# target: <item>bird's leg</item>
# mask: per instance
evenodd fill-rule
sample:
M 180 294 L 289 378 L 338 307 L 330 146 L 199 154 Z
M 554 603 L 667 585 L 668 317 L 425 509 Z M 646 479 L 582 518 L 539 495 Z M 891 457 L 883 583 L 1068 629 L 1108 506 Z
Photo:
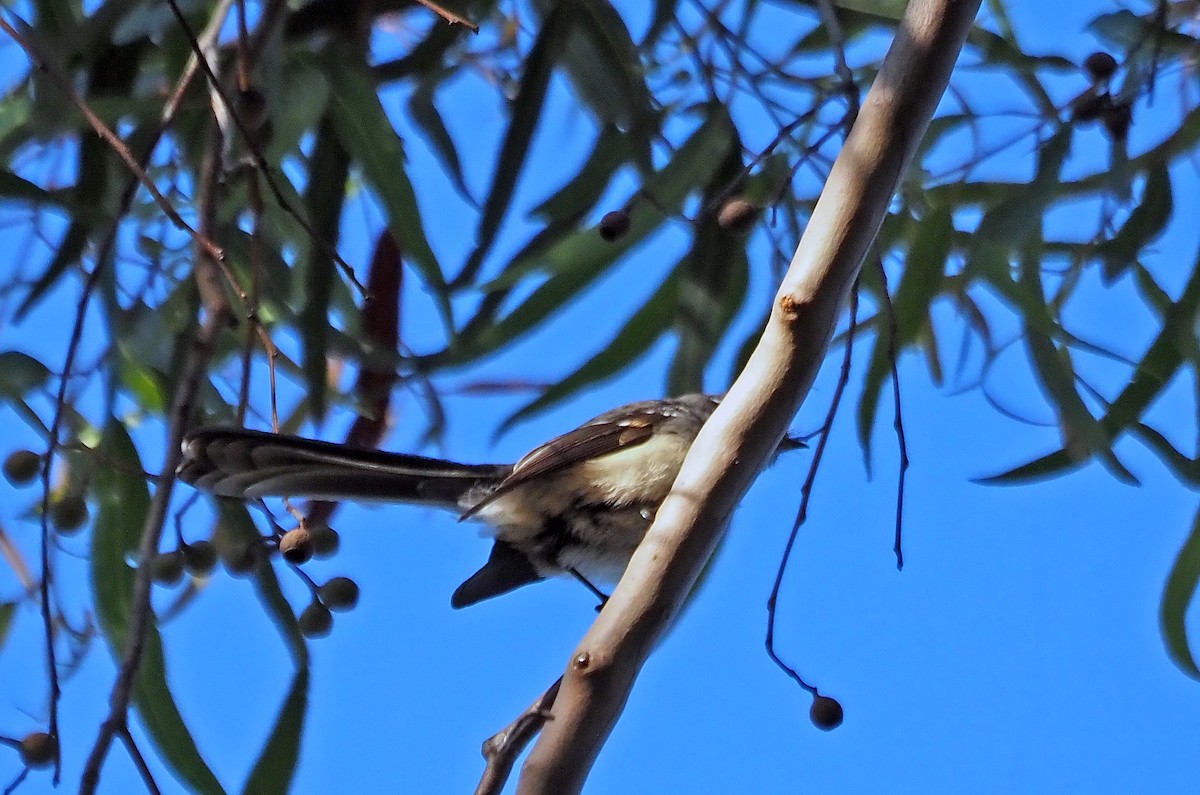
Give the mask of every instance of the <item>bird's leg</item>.
M 573 566 L 565 570 L 582 584 L 594 595 L 599 599 L 599 603 L 596 608 L 596 612 L 600 612 L 610 597 L 603 592 L 576 569 Z

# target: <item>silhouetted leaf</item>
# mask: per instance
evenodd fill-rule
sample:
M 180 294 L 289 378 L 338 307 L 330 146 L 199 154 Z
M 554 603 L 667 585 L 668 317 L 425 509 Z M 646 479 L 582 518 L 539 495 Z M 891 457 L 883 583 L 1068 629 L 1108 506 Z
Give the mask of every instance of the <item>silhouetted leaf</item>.
M 161 415 L 166 412 L 167 402 L 159 376 L 139 358 L 130 354 L 126 346 L 117 345 L 120 353 L 116 367 L 119 372 L 120 380 L 125 389 L 135 400 L 142 409 L 154 415 Z
M 666 221 L 664 214 L 678 212 L 685 198 L 709 179 L 734 140 L 729 117 L 723 108 L 714 105 L 707 120 L 676 152 L 672 161 L 646 180 L 642 191 L 653 197 L 653 202 L 636 201 L 630 209 L 630 230 L 617 241 L 605 242 L 595 229 L 582 230 L 566 237 L 546 251 L 528 259 L 512 261 L 488 289 L 499 290 L 511 286 L 530 273 L 549 271 L 550 277 L 516 308 L 494 323 L 467 324 L 462 334 L 446 354 L 446 363 L 461 363 L 494 350 L 533 329 L 571 298 L 597 279 L 623 255 Z
M 332 248 L 337 246 L 350 166 L 350 157 L 335 131 L 334 113 L 322 120 L 317 130 L 309 163 L 309 171 L 304 198 L 308 219 L 316 238 L 308 240 L 308 250 L 302 269 L 303 302 L 299 320 L 299 329 L 303 345 L 303 364 L 306 393 L 313 418 L 323 418 L 327 407 L 328 381 L 327 371 L 329 315 L 333 286 L 339 277 Z
M 1155 41 L 1157 47 L 1162 47 L 1162 54 L 1168 58 L 1183 57 L 1192 57 L 1196 51 L 1197 43 L 1196 39 L 1178 30 L 1160 28 L 1151 16 L 1139 16 L 1127 9 L 1098 16 L 1087 25 L 1086 30 L 1115 49 L 1137 51 L 1149 40 Z
M 2 649 L 7 637 L 15 611 L 16 606 L 16 602 L 2 602 L 0 605 L 0 649 Z
M 651 298 L 636 312 L 632 315 L 618 334 L 596 354 L 576 370 L 514 413 L 499 426 L 496 435 L 502 434 L 520 422 L 576 394 L 583 388 L 613 375 L 632 364 L 649 351 L 650 347 L 671 328 L 675 318 L 675 310 L 682 278 L 682 267 L 676 267 Z
M 1161 314 L 1161 330 L 1149 347 L 1126 385 L 1111 403 L 1104 419 L 1105 428 L 1114 435 L 1142 416 L 1157 396 L 1175 376 L 1185 359 L 1185 354 L 1195 347 L 1195 321 L 1200 308 L 1200 260 L 1193 264 L 1190 277 L 1178 301 L 1171 303 Z M 1147 273 L 1138 280 L 1144 283 L 1154 284 Z
M 621 16 L 607 0 L 578 0 L 575 24 L 569 34 L 568 43 L 560 58 L 581 99 L 590 107 L 599 121 L 614 124 L 628 131 L 633 143 L 632 151 L 644 170 L 650 168 L 650 145 L 658 126 L 653 100 L 645 81 L 644 69 L 636 47 Z M 534 5 L 550 10 L 561 4 L 551 0 L 542 0 Z
M 1094 417 L 1081 398 L 1075 384 L 1075 375 L 1068 348 L 1056 346 L 1049 335 L 1044 333 L 1040 324 L 1027 321 L 1024 327 L 1024 340 L 1037 378 L 1063 426 L 1064 448 L 1068 455 L 1083 461 L 1092 454 L 1101 458 L 1116 477 L 1124 482 L 1136 482 L 1135 478 L 1119 461 L 1111 450 L 1112 437 L 1101 422 Z M 1039 261 L 1035 254 L 1029 254 L 1022 265 L 1020 285 L 1030 294 L 1032 303 L 1044 306 Z
M 1037 172 L 1024 190 L 1008 191 L 1004 200 L 989 209 L 979 224 L 976 233 L 981 241 L 1009 245 L 1017 245 L 1026 240 L 1035 229 L 1040 229 L 1043 215 L 1051 202 L 1060 195 L 1061 188 L 1059 177 L 1064 162 L 1068 154 L 1073 131 L 1071 127 L 1062 127 L 1040 147 Z
M 263 564 L 256 571 L 254 582 L 260 601 L 288 646 L 296 666 L 296 671 L 273 728 L 243 789 L 246 794 L 289 791 L 297 763 L 304 725 L 310 670 L 307 646 L 298 628 L 294 612 L 281 591 L 274 568 Z M 217 500 L 221 534 L 238 544 L 260 543 L 261 539 L 245 505 L 226 500 Z
M 1099 246 L 1097 252 L 1104 262 L 1103 276 L 1106 283 L 1110 283 L 1120 276 L 1132 265 L 1143 248 L 1162 234 L 1173 212 L 1173 200 L 1169 172 L 1166 163 L 1161 163 L 1148 173 L 1141 200 L 1117 233 Z
M 1200 486 L 1200 460 L 1188 456 L 1179 451 L 1161 432 L 1144 423 L 1136 422 L 1129 425 L 1129 432 L 1142 441 L 1181 481 L 1194 487 Z
M 50 370 L 38 360 L 27 354 L 16 351 L 0 352 L 0 393 L 15 398 L 22 397 L 30 391 L 44 385 L 50 377 Z
M 985 485 L 1015 485 L 1038 481 L 1062 475 L 1082 467 L 1087 461 L 1069 453 L 1064 448 L 998 474 L 979 478 L 972 478 L 973 482 Z
M 472 281 L 490 250 L 510 202 L 519 176 L 523 168 L 530 143 L 541 115 L 542 105 L 554 66 L 573 26 L 576 10 L 576 3 L 557 3 L 546 17 L 525 61 L 518 93 L 512 105 L 511 118 L 497 159 L 490 189 L 485 202 L 476 237 L 476 245 L 455 281 L 465 283 Z
M 101 446 L 103 458 L 109 465 L 94 470 L 94 490 L 99 509 L 92 535 L 91 558 L 92 588 L 98 622 L 116 660 L 122 659 L 132 631 L 131 614 L 136 572 L 126 562 L 137 548 L 150 506 L 150 497 L 137 451 L 122 424 L 113 418 L 105 428 Z M 182 781 L 198 792 L 221 793 L 223 789 L 201 756 L 179 712 L 167 682 L 161 641 L 153 616 L 146 627 L 140 663 L 134 686 L 133 702 L 140 720 L 162 759 Z
M 704 373 L 713 353 L 744 302 L 749 280 L 749 266 L 746 254 L 746 239 L 742 234 L 722 228 L 719 219 L 720 203 L 743 171 L 742 146 L 736 137 L 706 184 L 701 204 L 704 209 L 697 225 L 691 248 L 680 264 L 683 280 L 679 288 L 679 299 L 675 314 L 675 329 L 678 342 L 668 370 L 667 394 L 682 394 L 704 391 Z
M 422 132 L 442 166 L 444 171 L 452 180 L 460 195 L 470 204 L 476 204 L 464 179 L 461 163 L 456 145 L 445 124 L 435 102 L 435 94 L 441 80 L 426 79 L 421 81 L 411 95 L 409 101 L 409 116 Z
M 60 194 L 50 192 L 6 169 L 0 169 L 0 196 L 7 200 L 28 202 L 38 205 L 48 204 L 62 207 L 62 198 Z
M 1167 579 L 1160 605 L 1160 626 L 1168 652 L 1172 660 L 1185 674 L 1200 680 L 1200 670 L 1189 646 L 1186 619 L 1189 608 L 1194 600 L 1200 576 L 1200 513 L 1198 513 L 1190 535 L 1181 549 Z
M 628 160 L 630 153 L 625 135 L 612 125 L 607 125 L 601 129 L 591 153 L 577 173 L 556 192 L 532 210 L 531 214 L 551 221 L 576 221 L 593 208 L 608 186 L 620 166 Z
M 36 280 L 15 312 L 15 321 L 20 322 L 25 316 L 51 288 L 55 286 L 66 271 L 78 262 L 87 244 L 91 225 L 77 220 L 69 225 L 55 251 L 54 256 L 43 272 Z
M 363 71 L 332 59 L 327 64 L 327 73 L 332 84 L 333 118 L 340 139 L 362 169 L 365 178 L 379 196 L 387 212 L 391 231 L 432 294 L 447 330 L 452 330 L 453 320 L 443 272 L 427 240 L 415 193 L 405 169 L 405 160 L 402 142 L 389 120 L 369 78 Z

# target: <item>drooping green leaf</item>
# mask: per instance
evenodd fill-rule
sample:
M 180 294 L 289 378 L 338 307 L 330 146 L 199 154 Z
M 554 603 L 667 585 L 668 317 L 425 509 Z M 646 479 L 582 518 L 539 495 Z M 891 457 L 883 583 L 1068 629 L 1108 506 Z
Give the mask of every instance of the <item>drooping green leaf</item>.
M 431 148 L 461 196 L 472 205 L 476 204 L 465 181 L 456 144 L 449 132 L 435 103 L 435 93 L 440 83 L 438 79 L 426 79 L 421 81 L 411 95 L 409 101 L 409 116 L 424 135 Z
M 630 155 L 627 139 L 616 127 L 609 125 L 601 129 L 591 153 L 577 173 L 556 192 L 532 210 L 531 214 L 551 222 L 558 221 L 568 221 L 575 222 L 594 207 L 608 186 L 619 167 L 626 162 Z
M 330 89 L 329 80 L 319 61 L 306 51 L 288 51 L 276 82 L 263 88 L 274 100 L 270 107 L 271 135 L 263 153 L 269 162 L 278 162 L 299 152 L 301 142 L 320 122 L 330 104 Z M 276 171 L 276 181 L 291 184 L 282 171 Z
M 1136 422 L 1129 426 L 1130 433 L 1144 443 L 1181 481 L 1194 487 L 1200 487 L 1200 459 L 1190 457 L 1181 452 L 1158 430 L 1144 423 Z
M 546 17 L 525 61 L 519 89 L 512 107 L 510 122 L 504 137 L 476 236 L 476 245 L 455 281 L 461 283 L 472 282 L 494 242 L 502 220 L 506 213 L 538 122 L 553 69 L 574 25 L 576 3 L 556 3 Z
M 1165 57 L 1191 57 L 1196 52 L 1197 40 L 1181 31 L 1162 27 L 1153 19 L 1153 15 L 1139 16 L 1132 11 L 1124 9 L 1098 16 L 1087 25 L 1086 30 L 1115 49 L 1136 52 L 1149 40 L 1154 40 Z
M 1051 337 L 1042 331 L 1042 324 L 1027 321 L 1024 327 L 1024 340 L 1036 376 L 1063 426 L 1064 450 L 1069 456 L 1084 460 L 1092 455 L 1098 456 L 1116 477 L 1124 482 L 1133 483 L 1137 480 L 1118 460 L 1112 450 L 1112 437 L 1101 422 L 1088 409 L 1077 391 L 1075 374 L 1067 348 L 1056 346 Z M 1022 263 L 1020 284 L 1031 296 L 1033 302 L 1045 307 L 1039 262 L 1033 254 L 1028 254 Z
M 645 80 L 645 72 L 639 54 L 620 13 L 607 0 L 578 0 L 575 24 L 570 32 L 567 44 L 560 57 L 563 66 L 576 88 L 579 98 L 589 106 L 599 122 L 614 124 L 628 132 L 632 145 L 631 149 L 641 167 L 647 171 L 650 166 L 650 145 L 658 127 L 654 102 Z M 545 14 L 561 4 L 550 0 L 542 0 L 534 5 Z
M 1132 265 L 1143 248 L 1162 234 L 1173 212 L 1173 201 L 1169 170 L 1165 163 L 1160 163 L 1148 173 L 1141 200 L 1117 233 L 1098 248 L 1098 253 L 1104 264 L 1103 273 L 1105 282 L 1110 283 L 1122 275 Z
M 106 425 L 100 451 L 109 465 L 95 469 L 93 487 L 100 506 L 92 535 L 91 558 L 92 588 L 98 621 L 116 661 L 122 659 L 130 639 L 135 572 L 126 562 L 139 546 L 142 529 L 150 509 L 150 497 L 137 451 L 122 424 L 113 419 Z M 139 717 L 160 756 L 185 783 L 198 792 L 221 793 L 223 789 L 201 756 L 179 712 L 167 682 L 162 645 L 156 624 L 152 616 L 146 627 L 140 664 L 134 685 L 133 702 Z
M 527 259 L 513 260 L 488 288 L 499 294 L 528 274 L 548 270 L 551 276 L 516 308 L 495 322 L 469 322 L 451 348 L 439 358 L 439 363 L 461 363 L 492 351 L 533 329 L 567 301 L 596 280 L 624 254 L 643 240 L 668 219 L 663 215 L 678 212 L 685 198 L 708 181 L 734 140 L 729 118 L 723 107 L 713 106 L 707 119 L 677 151 L 671 162 L 646 180 L 642 191 L 653 197 L 652 202 L 638 201 L 630 208 L 630 229 L 618 240 L 606 243 L 594 229 L 581 230 Z
M 675 312 L 676 349 L 668 370 L 667 394 L 681 394 L 704 391 L 704 375 L 711 357 L 744 302 L 749 280 L 749 265 L 746 253 L 746 241 L 741 234 L 722 228 L 719 219 L 720 204 L 729 188 L 742 174 L 743 166 L 740 140 L 735 138 L 705 186 L 701 206 L 705 208 L 696 228 L 691 249 L 680 265 L 683 276 L 679 289 L 679 302 Z
M 0 169 L 0 196 L 7 200 L 29 202 L 35 205 L 62 205 L 62 194 L 52 193 L 6 169 Z
M 402 141 L 391 124 L 368 75 L 361 69 L 331 58 L 325 64 L 332 88 L 333 114 L 334 125 L 343 144 L 361 167 L 365 178 L 379 196 L 387 212 L 390 227 L 405 254 L 429 289 L 448 331 L 452 330 L 453 322 L 444 275 L 426 237 L 415 192 L 407 174 Z
M 271 733 L 243 789 L 244 795 L 254 795 L 258 793 L 277 792 L 281 793 L 290 791 L 298 760 L 306 713 L 310 673 L 309 667 L 306 663 L 296 671 Z
M 1173 133 L 1154 146 L 1127 160 L 1123 167 L 1135 172 L 1146 171 L 1161 163 L 1171 163 L 1190 156 L 1200 139 L 1200 105 L 1187 112 Z M 934 204 L 954 202 L 962 209 L 973 206 L 995 206 L 1007 196 L 1013 196 L 1020 186 L 1029 184 L 997 180 L 980 180 L 971 182 L 956 182 L 930 188 L 925 193 L 926 200 Z M 1102 170 L 1074 180 L 1061 181 L 1053 193 L 1057 200 L 1090 196 L 1114 191 L 1114 175 L 1111 170 Z
M 1033 54 L 1008 37 L 1000 35 L 978 25 L 972 28 L 967 41 L 976 49 L 984 63 L 1009 67 L 1018 75 L 1035 75 L 1043 71 L 1074 72 L 1079 68 L 1072 60 L 1062 55 L 1043 55 Z M 1041 108 L 1054 108 L 1054 103 L 1041 85 L 1040 81 L 1022 81 L 1022 86 L 1033 95 Z
M 72 265 L 78 262 L 87 244 L 91 226 L 83 221 L 75 220 L 68 227 L 46 268 L 30 288 L 15 314 L 15 319 L 19 322 L 60 279 Z
M 1061 187 L 1059 179 L 1063 164 L 1069 152 L 1073 128 L 1064 126 L 1045 142 L 1040 149 L 1036 174 L 1024 190 L 1009 191 L 1006 198 L 987 212 L 979 224 L 976 234 L 981 241 L 1008 245 L 1019 244 L 1027 239 L 1036 229 L 1040 229 L 1043 215 L 1051 202 L 1060 195 Z
M 273 567 L 264 565 L 258 568 L 254 580 L 259 599 L 288 646 L 296 666 L 296 671 L 270 734 L 243 789 L 246 794 L 289 791 L 298 761 L 305 720 L 310 672 L 308 650 L 291 607 L 282 593 Z M 237 544 L 259 543 L 260 535 L 245 505 L 227 500 L 216 500 L 220 522 L 220 533 Z
M 29 355 L 18 351 L 0 351 L 0 393 L 11 398 L 21 398 L 31 390 L 41 387 L 49 380 L 50 371 L 43 363 Z
M 588 386 L 611 376 L 626 368 L 643 356 L 656 341 L 672 327 L 682 279 L 682 267 L 677 267 L 647 302 L 632 315 L 619 333 L 597 353 L 575 371 L 546 390 L 534 400 L 519 409 L 503 422 L 497 430 L 497 436 L 506 432 L 520 422 L 563 401 Z
M 0 649 L 2 649 L 7 637 L 15 611 L 17 602 L 0 602 Z
M 974 482 L 983 485 L 1018 485 L 1060 476 L 1083 466 L 1087 461 L 1069 453 L 1064 449 L 1060 449 L 1026 463 L 994 475 L 971 479 Z
M 1200 670 L 1190 647 L 1187 629 L 1187 613 L 1194 600 L 1200 578 L 1200 513 L 1198 513 L 1190 535 L 1182 547 L 1168 576 L 1161 601 L 1159 617 L 1161 631 L 1169 654 L 1173 662 L 1185 673 L 1195 679 L 1200 679 Z
M 333 287 L 338 275 L 331 245 L 336 248 L 341 224 L 341 214 L 346 195 L 350 161 L 349 155 L 335 133 L 333 116 L 327 115 L 318 127 L 309 164 L 309 174 L 305 192 L 305 205 L 309 221 L 315 233 L 315 239 L 310 239 L 303 269 L 303 301 L 299 328 L 303 344 L 303 362 L 307 398 L 314 418 L 322 418 L 325 414 L 328 389 L 327 365 L 329 316 Z
M 140 359 L 130 354 L 126 346 L 118 345 L 120 354 L 117 366 L 121 383 L 124 388 L 144 410 L 154 415 L 162 416 L 167 408 L 167 401 L 158 375 Z
M 409 47 L 407 52 L 401 58 L 372 66 L 372 74 L 380 84 L 406 78 L 413 75 L 423 74 L 441 65 L 448 50 L 469 34 L 464 26 L 443 24 L 439 22 L 430 27 L 424 39 Z M 294 13 L 291 17 L 295 18 L 298 14 Z
M 1162 323 L 1161 330 L 1144 355 L 1127 384 L 1109 406 L 1103 422 L 1108 433 L 1115 435 L 1142 416 L 1154 400 L 1175 376 L 1185 360 L 1185 352 L 1195 345 L 1195 323 L 1200 307 L 1200 258 L 1193 265 L 1190 277 L 1180 297 L 1161 316 Z M 1149 280 L 1149 274 L 1144 274 L 1142 281 Z

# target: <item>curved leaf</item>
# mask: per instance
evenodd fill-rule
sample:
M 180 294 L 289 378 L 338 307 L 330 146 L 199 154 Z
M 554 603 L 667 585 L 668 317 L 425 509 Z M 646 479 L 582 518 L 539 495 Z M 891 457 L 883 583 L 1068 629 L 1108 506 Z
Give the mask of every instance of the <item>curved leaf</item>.
M 532 210 L 531 214 L 542 218 L 550 222 L 567 220 L 576 221 L 595 206 L 619 168 L 630 156 L 627 137 L 612 125 L 607 125 L 601 129 L 591 153 L 577 173 L 556 192 Z
M 631 316 L 620 332 L 596 354 L 576 370 L 514 413 L 499 426 L 495 435 L 499 436 L 520 422 L 566 399 L 584 387 L 609 377 L 630 365 L 647 352 L 651 345 L 670 329 L 675 319 L 674 313 L 682 280 L 682 268 L 677 267 L 645 304 Z
M 570 33 L 567 46 L 561 57 L 564 68 L 576 87 L 579 96 L 593 111 L 599 121 L 616 125 L 627 130 L 634 143 L 633 149 L 641 168 L 650 169 L 651 142 L 659 127 L 653 99 L 646 83 L 644 69 L 637 49 L 622 17 L 607 0 L 578 0 L 576 23 Z M 562 4 L 551 0 L 542 0 L 538 5 L 551 7 Z
M 501 221 L 506 213 L 538 122 L 553 68 L 573 26 L 576 9 L 575 2 L 556 3 L 545 19 L 525 61 L 518 93 L 513 103 L 510 121 L 496 161 L 496 166 L 477 232 L 476 245 L 454 282 L 471 283 L 495 240 Z
M 295 615 L 281 590 L 273 567 L 264 564 L 258 568 L 254 581 L 261 602 L 288 645 L 296 665 L 296 671 L 273 728 L 243 789 L 244 793 L 288 792 L 298 761 L 306 713 L 310 668 L 307 647 L 297 625 Z M 224 537 L 243 544 L 256 542 L 260 536 L 245 505 L 227 500 L 216 500 L 220 520 L 219 531 Z
M 679 266 L 684 277 L 679 289 L 679 301 L 675 313 L 675 327 L 678 344 L 668 370 L 667 394 L 682 394 L 704 390 L 704 374 L 713 353 L 744 302 L 749 281 L 749 265 L 746 252 L 746 241 L 742 235 L 722 228 L 716 207 L 729 188 L 743 172 L 741 142 L 735 137 L 706 185 L 701 206 L 707 209 L 699 219 L 691 249 Z
M 418 128 L 422 131 L 427 141 L 461 196 L 470 204 L 477 205 L 465 181 L 456 144 L 449 132 L 435 103 L 435 93 L 439 85 L 439 79 L 426 79 L 421 81 L 409 99 L 409 115 Z
M 1063 127 L 1040 146 L 1036 175 L 1023 189 L 1010 190 L 1004 195 L 1008 197 L 988 210 L 979 224 L 976 233 L 979 239 L 1005 245 L 1020 244 L 1041 228 L 1042 217 L 1051 202 L 1060 197 L 1062 189 L 1059 179 L 1063 164 L 1069 152 L 1074 128 Z
M 1195 679 L 1200 679 L 1200 670 L 1189 646 L 1186 620 L 1188 610 L 1195 597 L 1200 576 L 1200 513 L 1198 513 L 1190 535 L 1181 549 L 1167 579 L 1160 605 L 1160 628 L 1170 657 L 1183 672 Z
M 329 312 L 334 283 L 339 279 L 331 246 L 336 246 L 339 237 L 342 209 L 345 200 L 350 163 L 349 155 L 335 131 L 334 114 L 326 114 L 317 129 L 309 164 L 309 172 L 304 196 L 306 211 L 316 239 L 310 239 L 302 270 L 303 304 L 299 320 L 299 329 L 303 345 L 303 363 L 306 391 L 312 415 L 317 418 L 324 417 L 328 390 L 327 357 L 328 350 Z
M 566 237 L 545 251 L 531 252 L 530 256 L 511 261 L 488 289 L 502 291 L 528 274 L 550 270 L 550 278 L 507 315 L 496 322 L 471 321 L 447 352 L 439 357 L 439 364 L 460 364 L 490 352 L 533 329 L 571 298 L 597 279 L 627 251 L 639 243 L 668 220 L 667 216 L 679 212 L 686 197 L 709 180 L 735 139 L 727 112 L 721 106 L 711 106 L 708 118 L 676 152 L 674 158 L 645 182 L 642 191 L 652 197 L 654 202 L 636 201 L 630 209 L 630 229 L 617 241 L 605 242 L 595 229 L 580 230 Z
M 1132 266 L 1143 248 L 1162 234 L 1173 212 L 1173 198 L 1168 165 L 1160 162 L 1148 173 L 1141 200 L 1117 233 L 1098 247 L 1098 253 L 1104 262 L 1103 275 L 1106 283 L 1111 283 Z
M 1103 421 L 1108 432 L 1113 436 L 1141 416 L 1157 396 L 1175 376 L 1184 361 L 1185 345 L 1194 346 L 1194 324 L 1200 308 L 1200 258 L 1192 267 L 1191 275 L 1178 301 L 1170 304 L 1162 316 L 1162 329 L 1147 350 L 1128 383 L 1111 403 Z M 1152 283 L 1148 274 L 1144 274 L 1140 281 Z
M 432 293 L 447 330 L 453 327 L 452 313 L 443 272 L 426 238 L 415 192 L 406 172 L 403 143 L 390 122 L 369 77 L 361 68 L 329 58 L 326 62 L 326 73 L 331 82 L 334 125 L 343 144 L 363 170 L 364 177 L 378 195 L 386 210 L 390 228 L 404 252 Z
M 17 351 L 0 352 L 0 393 L 12 398 L 21 398 L 30 391 L 44 385 L 50 377 L 50 371 L 42 362 L 27 354 Z
M 1065 449 L 1061 449 L 995 475 L 976 478 L 972 478 L 972 482 L 984 485 L 1014 485 L 1048 479 L 1082 467 L 1087 461 L 1070 454 Z

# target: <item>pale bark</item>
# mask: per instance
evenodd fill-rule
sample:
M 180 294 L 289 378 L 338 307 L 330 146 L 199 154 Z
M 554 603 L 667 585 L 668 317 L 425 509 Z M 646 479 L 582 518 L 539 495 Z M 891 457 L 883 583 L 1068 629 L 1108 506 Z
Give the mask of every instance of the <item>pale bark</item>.
M 815 379 L 849 291 L 946 86 L 981 0 L 911 0 L 896 37 L 831 173 L 775 301 L 770 321 L 747 365 L 693 445 L 672 491 L 610 600 L 572 656 L 550 717 L 523 767 L 518 792 L 524 795 L 564 795 L 580 791 L 595 759 L 620 714 L 642 664 L 671 623 L 718 542 L 732 512 L 777 445 Z

